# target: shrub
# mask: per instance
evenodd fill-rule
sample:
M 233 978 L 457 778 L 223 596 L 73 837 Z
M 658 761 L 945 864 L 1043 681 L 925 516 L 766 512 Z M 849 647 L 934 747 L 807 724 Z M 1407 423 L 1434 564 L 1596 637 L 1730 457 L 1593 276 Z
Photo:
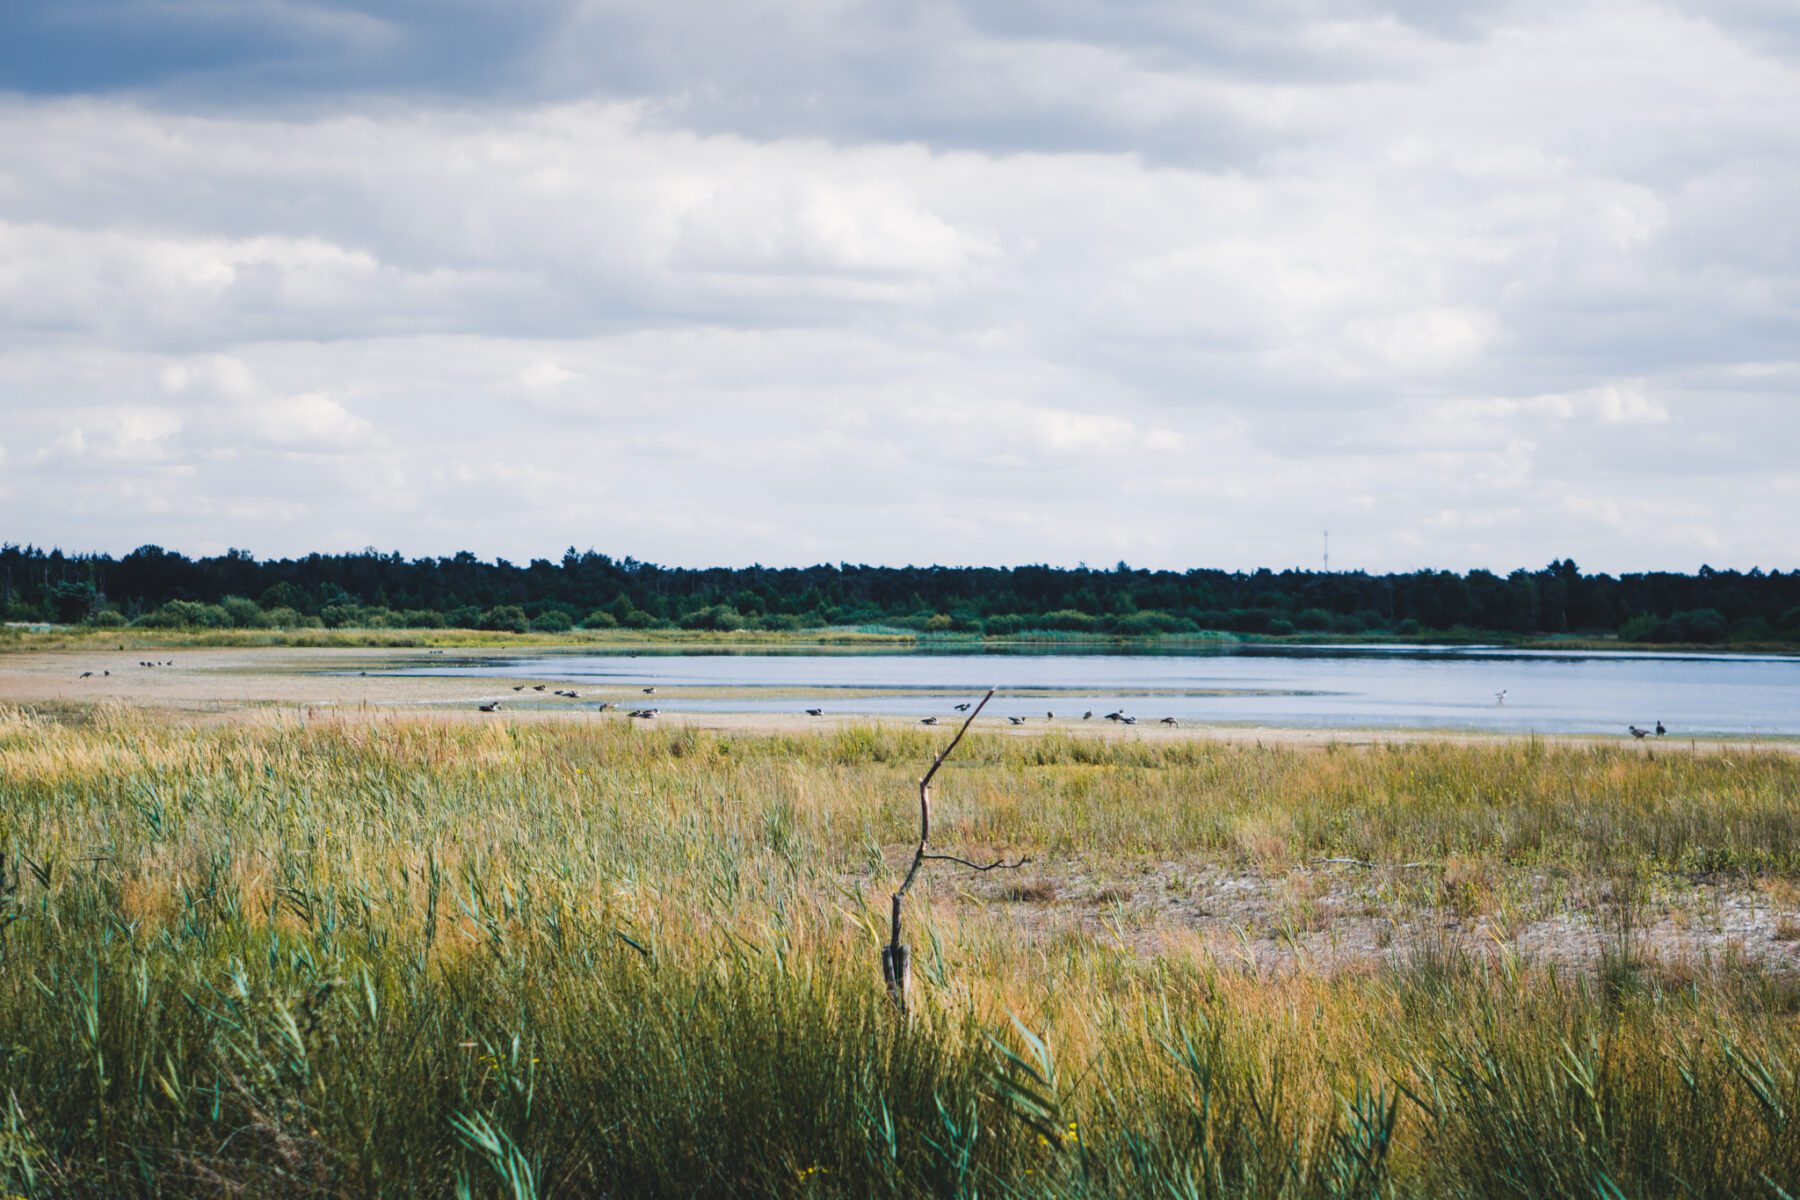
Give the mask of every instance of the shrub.
M 301 614 L 291 607 L 278 607 L 265 612 L 265 619 L 269 627 L 280 629 L 292 629 L 302 627 L 304 619 Z
M 744 629 L 746 623 L 743 617 L 730 605 L 713 605 L 685 615 L 679 623 L 682 628 L 693 630 L 733 631 Z
M 525 632 L 529 624 L 522 608 L 516 605 L 502 605 L 490 609 L 479 617 L 479 628 L 484 630 L 519 633 Z
M 242 596 L 227 596 L 222 600 L 220 605 L 229 615 L 232 625 L 239 628 L 264 628 L 269 624 L 267 616 L 262 608 L 256 602 Z
M 119 611 L 108 609 L 94 613 L 89 617 L 87 622 L 90 626 L 98 628 L 118 628 L 127 624 L 126 619 Z
M 573 628 L 574 622 L 566 612 L 558 609 L 551 609 L 543 612 L 530 621 L 531 631 L 543 633 L 565 633 Z
M 1265 628 L 1267 633 L 1274 636 L 1289 636 L 1295 633 L 1296 629 L 1295 624 L 1285 617 L 1275 617 L 1268 620 Z
M 152 612 L 141 617 L 133 624 L 147 628 L 226 628 L 232 625 L 231 617 L 222 606 L 183 600 L 171 600 Z
M 442 628 L 446 625 L 444 616 L 434 610 L 422 609 L 404 610 L 401 614 L 402 625 L 407 628 L 430 629 Z
M 620 623 L 618 618 L 612 613 L 604 609 L 596 609 L 583 618 L 581 624 L 585 629 L 595 630 L 614 629 L 618 627 Z

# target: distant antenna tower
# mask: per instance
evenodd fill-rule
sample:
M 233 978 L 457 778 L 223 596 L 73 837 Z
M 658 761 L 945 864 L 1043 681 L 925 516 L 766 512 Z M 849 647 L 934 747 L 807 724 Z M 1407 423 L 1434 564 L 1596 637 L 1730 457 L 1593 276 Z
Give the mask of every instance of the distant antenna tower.
M 1328 530 L 1323 533 L 1323 573 L 1330 573 L 1329 558 L 1329 533 Z

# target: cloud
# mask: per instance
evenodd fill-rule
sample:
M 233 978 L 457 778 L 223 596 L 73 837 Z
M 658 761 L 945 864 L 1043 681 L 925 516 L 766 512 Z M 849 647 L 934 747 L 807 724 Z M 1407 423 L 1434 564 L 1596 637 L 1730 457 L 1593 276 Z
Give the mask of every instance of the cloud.
M 0 209 L 0 521 L 41 541 L 302 550 L 372 544 L 525 556 L 570 543 L 683 562 L 809 559 L 1309 563 L 1328 525 L 1337 563 L 1369 566 L 1534 564 L 1566 553 L 1596 567 L 1785 564 L 1800 346 L 1800 170 L 1791 155 L 1800 91 L 1794 20 L 1771 5 L 1489 4 L 1011 3 L 677 6 L 544 0 L 500 11 L 470 3 L 111 3 L 9 5 L 0 19 Z

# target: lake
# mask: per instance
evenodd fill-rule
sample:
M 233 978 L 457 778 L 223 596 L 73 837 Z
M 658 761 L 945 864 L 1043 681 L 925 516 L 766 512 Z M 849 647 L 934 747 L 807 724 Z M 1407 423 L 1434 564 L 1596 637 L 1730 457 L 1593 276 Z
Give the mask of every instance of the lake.
M 504 656 L 391 673 L 493 677 L 508 683 L 526 679 L 579 689 L 657 687 L 654 703 L 664 711 L 793 712 L 816 706 L 833 715 L 950 716 L 952 704 L 975 699 L 989 686 L 1000 688 L 988 714 L 1067 718 L 1122 709 L 1146 724 L 1170 715 L 1185 723 L 1318 728 L 1416 728 L 1524 733 L 1625 733 L 1625 726 L 1665 722 L 1672 736 L 1800 736 L 1800 657 L 1731 654 L 1531 651 L 1492 647 L 1340 646 L 1258 646 L 1167 652 L 1006 647 L 979 652 L 920 649 L 646 649 L 636 653 Z

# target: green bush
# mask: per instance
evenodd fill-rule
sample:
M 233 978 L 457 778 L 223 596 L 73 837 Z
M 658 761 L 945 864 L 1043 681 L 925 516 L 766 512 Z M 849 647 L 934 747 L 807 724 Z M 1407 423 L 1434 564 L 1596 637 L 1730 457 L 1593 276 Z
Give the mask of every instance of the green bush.
M 269 623 L 266 613 L 256 602 L 242 596 L 227 596 L 221 602 L 221 606 L 231 618 L 232 625 L 239 628 L 266 628 Z
M 87 621 L 90 626 L 98 628 L 118 628 L 127 624 L 126 618 L 116 610 L 106 609 L 92 614 Z
M 620 623 L 617 617 L 612 613 L 604 609 L 596 609 L 583 618 L 581 627 L 592 630 L 616 629 Z
M 541 613 L 530 621 L 530 628 L 533 632 L 548 633 L 564 633 L 573 629 L 574 623 L 567 613 L 561 610 L 551 609 Z
M 481 615 L 478 627 L 485 630 L 520 633 L 526 632 L 529 624 L 522 608 L 516 605 L 502 605 L 490 609 Z

